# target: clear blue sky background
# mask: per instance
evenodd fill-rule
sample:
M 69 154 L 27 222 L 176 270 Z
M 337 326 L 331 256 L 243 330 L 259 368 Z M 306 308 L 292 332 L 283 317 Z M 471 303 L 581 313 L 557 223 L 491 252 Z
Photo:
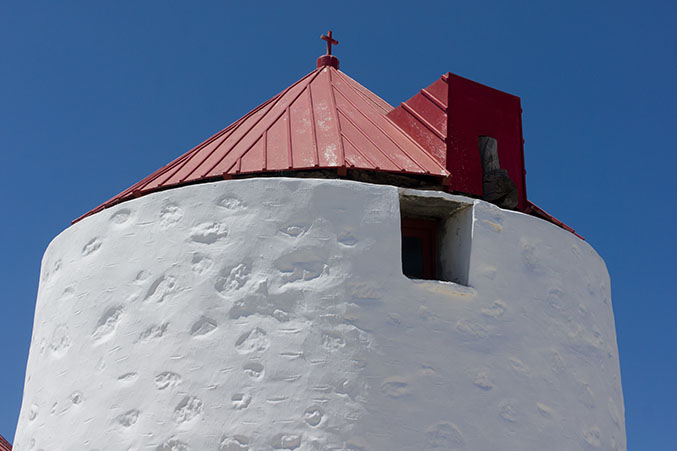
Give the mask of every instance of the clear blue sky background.
M 610 272 L 624 390 L 629 446 L 631 450 L 674 450 L 677 400 L 677 296 L 674 289 L 676 242 L 675 233 L 677 85 L 677 1 L 656 1 L 390 1 L 381 3 L 364 1 L 189 2 L 161 1 L 89 2 L 0 2 L 0 244 L 0 432 L 12 441 L 21 400 L 41 258 L 49 242 L 74 219 L 190 148 L 312 70 L 325 45 L 318 36 L 332 27 L 340 44 L 335 52 L 341 60 L 341 69 L 392 104 L 401 102 L 448 70 L 522 97 L 528 192 L 530 199 L 579 231 L 606 261 Z

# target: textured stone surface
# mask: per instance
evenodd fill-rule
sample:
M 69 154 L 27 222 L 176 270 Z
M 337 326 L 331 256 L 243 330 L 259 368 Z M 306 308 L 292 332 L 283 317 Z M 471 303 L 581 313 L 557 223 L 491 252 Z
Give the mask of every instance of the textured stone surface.
M 175 450 L 438 450 L 541 449 L 558 450 L 625 449 L 624 411 L 608 276 L 604 263 L 589 245 L 567 232 L 538 219 L 475 200 L 468 288 L 448 282 L 408 280 L 401 274 L 398 189 L 346 181 L 265 178 L 197 185 L 156 193 L 100 212 L 67 229 L 51 243 L 44 257 L 22 409 L 15 442 L 15 450 Z

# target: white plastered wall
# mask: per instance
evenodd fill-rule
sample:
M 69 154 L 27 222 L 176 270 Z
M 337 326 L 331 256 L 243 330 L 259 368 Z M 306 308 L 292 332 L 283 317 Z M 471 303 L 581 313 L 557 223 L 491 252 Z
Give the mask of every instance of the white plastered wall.
M 190 186 L 149 195 L 97 213 L 62 232 L 50 245 L 44 257 L 22 407 L 14 450 L 236 451 L 243 450 L 551 450 L 625 449 L 624 411 L 608 276 L 604 263 L 587 243 L 547 222 L 470 199 L 473 224 L 467 287 L 447 282 L 409 280 L 401 274 L 398 188 L 346 181 L 262 178 Z

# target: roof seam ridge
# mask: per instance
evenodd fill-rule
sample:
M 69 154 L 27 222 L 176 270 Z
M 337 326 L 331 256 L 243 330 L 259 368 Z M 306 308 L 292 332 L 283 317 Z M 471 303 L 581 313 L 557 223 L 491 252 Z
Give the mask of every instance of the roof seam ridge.
M 227 157 L 236 145 L 242 141 L 249 132 L 261 122 L 268 112 L 270 112 L 282 97 L 302 82 L 312 75 L 311 79 L 305 84 L 308 84 L 312 82 L 319 72 L 315 70 L 293 84 L 278 95 L 275 101 L 264 115 L 255 122 L 236 142 L 231 145 L 227 152 L 210 167 L 207 171 L 203 173 L 202 177 L 206 177 L 211 172 Z M 274 124 L 284 112 L 284 110 L 270 123 Z M 240 158 L 249 151 L 251 147 L 248 147 L 246 151 L 235 158 Z M 291 101 L 293 102 L 298 96 L 298 95 Z M 267 131 L 270 127 L 266 127 Z
M 429 172 L 417 162 L 398 144 L 385 132 L 385 130 L 368 117 L 362 113 L 358 107 L 344 95 L 340 89 L 336 87 L 335 89 L 343 96 L 350 105 L 354 108 L 370 123 L 377 129 L 396 147 L 412 162 L 420 169 L 425 172 Z M 401 167 L 392 161 L 381 149 L 376 146 L 378 150 L 388 158 L 396 167 Z M 361 132 L 362 134 L 366 136 L 362 130 L 357 126 L 353 123 Z M 401 170 L 405 170 L 402 167 Z
M 424 148 L 403 130 L 393 121 L 389 119 L 387 114 L 383 114 L 384 118 L 391 124 L 395 126 L 398 131 L 416 147 L 421 150 L 424 155 L 445 174 L 448 176 L 450 175 L 447 169 L 434 157 Z M 398 148 L 418 167 L 423 171 L 427 173 L 431 172 L 427 170 L 406 152 L 399 144 L 395 142 L 385 130 L 369 118 L 366 119 L 379 130 Z M 347 83 L 347 84 L 354 92 L 358 92 L 354 87 Z M 351 101 L 350 103 L 355 107 L 356 107 Z
M 415 119 L 429 130 L 439 138 L 444 141 L 446 140 L 446 135 L 444 134 L 431 124 L 410 106 L 403 101 L 400 106 L 401 106 L 403 110 L 411 115 Z
M 382 110 L 385 114 L 393 107 L 388 104 L 389 109 L 387 109 L 380 105 L 373 99 L 372 99 L 367 95 L 359 89 L 351 85 L 355 84 L 359 85 L 359 83 L 340 71 L 336 71 L 340 73 L 340 77 L 348 80 L 342 80 L 345 81 L 357 95 L 377 109 Z M 376 94 L 372 93 L 375 97 L 379 97 Z M 381 100 L 386 103 L 382 98 Z
M 248 152 L 250 150 L 260 141 L 261 141 L 262 137 L 260 137 L 254 141 L 236 160 L 232 165 L 228 167 L 227 171 L 224 172 L 228 173 L 237 163 L 237 161 L 241 161 Z
M 440 100 L 427 90 L 427 88 L 422 88 L 420 91 L 421 94 L 428 99 L 434 104 L 441 110 L 446 113 L 448 107 L 443 104 L 441 100 Z
M 413 144 L 420 149 L 429 160 L 440 169 L 442 169 L 444 176 L 448 177 L 452 174 L 442 165 L 440 161 L 436 158 L 426 149 L 420 144 L 415 140 L 394 121 L 386 115 L 385 117 L 388 121 L 391 124 L 407 139 Z
M 344 138 L 355 150 L 360 156 L 370 163 L 373 167 L 378 169 L 378 165 L 375 163 L 367 156 L 360 151 L 358 146 L 355 145 L 348 137 L 344 137 Z
M 319 150 L 317 140 L 317 133 L 315 121 L 314 109 L 314 105 L 312 95 L 312 87 L 310 84 L 308 87 L 309 105 L 310 105 L 311 121 L 311 126 L 312 142 L 314 150 L 313 156 L 314 160 L 314 166 L 318 167 L 320 163 L 319 160 Z
M 234 129 L 228 136 L 224 137 L 204 159 L 192 170 L 181 179 L 181 182 L 183 182 L 197 171 L 203 163 L 215 153 L 236 130 Z M 224 157 L 231 151 L 234 146 L 242 140 L 251 129 L 254 126 L 270 111 L 284 94 L 286 92 L 285 91 L 272 98 L 274 100 L 269 107 L 255 123 L 255 124 L 246 131 L 244 133 L 229 150 L 225 152 Z M 222 157 L 205 173 L 203 173 L 201 177 L 205 177 L 222 161 L 223 157 Z M 256 113 L 251 112 L 239 122 L 238 127 L 255 114 Z M 287 89 L 291 89 L 291 85 L 290 87 Z
M 289 169 L 293 168 L 292 136 L 291 123 L 291 117 L 290 110 L 291 106 L 300 96 L 295 99 L 287 106 L 285 116 L 286 116 L 287 124 L 286 131 L 287 129 L 288 157 L 288 167 Z
M 190 156 L 186 159 L 188 160 L 192 159 L 201 150 L 219 139 L 224 135 L 226 135 L 205 158 L 209 158 L 223 142 L 227 139 L 248 119 L 260 111 L 278 97 L 274 96 L 253 109 L 244 116 L 239 119 L 223 130 L 189 151 L 185 154 Z M 165 183 L 177 174 L 180 170 L 184 168 L 188 161 L 185 161 L 161 183 Z M 185 177 L 180 181 L 183 181 L 196 170 L 199 165 Z M 161 175 L 165 174 L 159 174 L 157 178 Z
M 262 170 L 266 170 L 267 169 L 268 157 L 268 128 L 267 128 L 265 129 L 264 129 L 262 137 L 258 138 L 263 140 L 263 163 Z M 244 152 L 246 153 L 245 154 L 249 151 L 248 150 Z
M 337 107 L 337 111 L 342 114 L 343 117 L 356 128 L 357 131 L 369 142 L 373 145 L 375 149 L 379 152 L 389 161 L 397 168 L 401 171 L 403 171 L 406 169 L 401 165 L 397 163 L 382 149 L 372 139 L 346 114 Z M 355 148 L 356 146 L 352 142 L 351 143 Z M 409 158 L 407 154 L 407 158 Z
M 370 93 L 372 94 L 388 106 L 388 108 L 385 108 L 373 99 L 368 96 L 363 92 L 359 90 L 353 86 L 351 87 L 358 95 L 371 104 L 386 114 L 393 109 L 392 105 L 388 104 L 385 100 L 381 99 L 376 93 Z M 345 78 L 349 82 L 353 83 L 368 91 L 367 88 L 365 88 L 356 81 L 344 73 L 337 70 L 341 78 Z M 345 83 L 350 85 L 352 83 Z
M 264 146 L 264 155 L 265 157 L 263 170 L 267 170 L 267 136 L 268 132 L 280 119 L 290 107 L 301 95 L 305 91 L 305 87 L 290 102 L 288 106 L 277 115 L 274 120 L 271 121 L 270 125 L 265 128 L 263 133 L 265 137 Z M 248 153 L 261 138 L 260 136 L 253 144 L 247 147 L 247 149 L 237 158 L 241 158 Z M 209 172 L 210 172 L 228 155 L 224 155 L 224 157 L 211 168 Z M 317 75 L 317 73 L 308 83 L 306 87 L 309 87 L 312 82 Z M 290 86 L 290 90 L 292 88 L 297 84 Z M 238 143 L 236 143 L 232 146 L 234 146 Z M 256 125 L 256 123 L 252 128 Z
M 332 105 L 337 126 L 337 130 L 339 142 L 341 149 L 341 156 L 342 161 L 341 166 L 346 166 L 345 157 L 345 149 L 343 141 L 343 134 L 339 117 L 335 94 L 334 90 L 336 89 L 333 83 L 331 70 L 328 70 L 329 85 Z
M 194 149 L 187 152 L 166 165 L 150 175 L 131 187 L 131 193 L 137 189 L 143 189 L 153 181 L 160 179 L 161 177 L 177 168 L 177 166 L 181 166 L 191 159 L 194 154 Z M 171 178 L 171 176 L 167 178 Z

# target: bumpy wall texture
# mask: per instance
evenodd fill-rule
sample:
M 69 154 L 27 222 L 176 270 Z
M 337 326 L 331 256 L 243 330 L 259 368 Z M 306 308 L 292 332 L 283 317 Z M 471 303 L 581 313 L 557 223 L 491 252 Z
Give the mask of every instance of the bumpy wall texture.
M 446 282 L 409 280 L 401 274 L 398 188 L 343 181 L 267 178 L 194 185 L 149 195 L 100 212 L 65 230 L 50 245 L 44 257 L 22 408 L 16 438 L 16 450 L 232 451 L 251 450 L 576 450 L 625 448 L 624 411 L 608 276 L 604 263 L 590 246 L 570 233 L 538 219 L 465 198 L 473 215 L 468 287 Z

